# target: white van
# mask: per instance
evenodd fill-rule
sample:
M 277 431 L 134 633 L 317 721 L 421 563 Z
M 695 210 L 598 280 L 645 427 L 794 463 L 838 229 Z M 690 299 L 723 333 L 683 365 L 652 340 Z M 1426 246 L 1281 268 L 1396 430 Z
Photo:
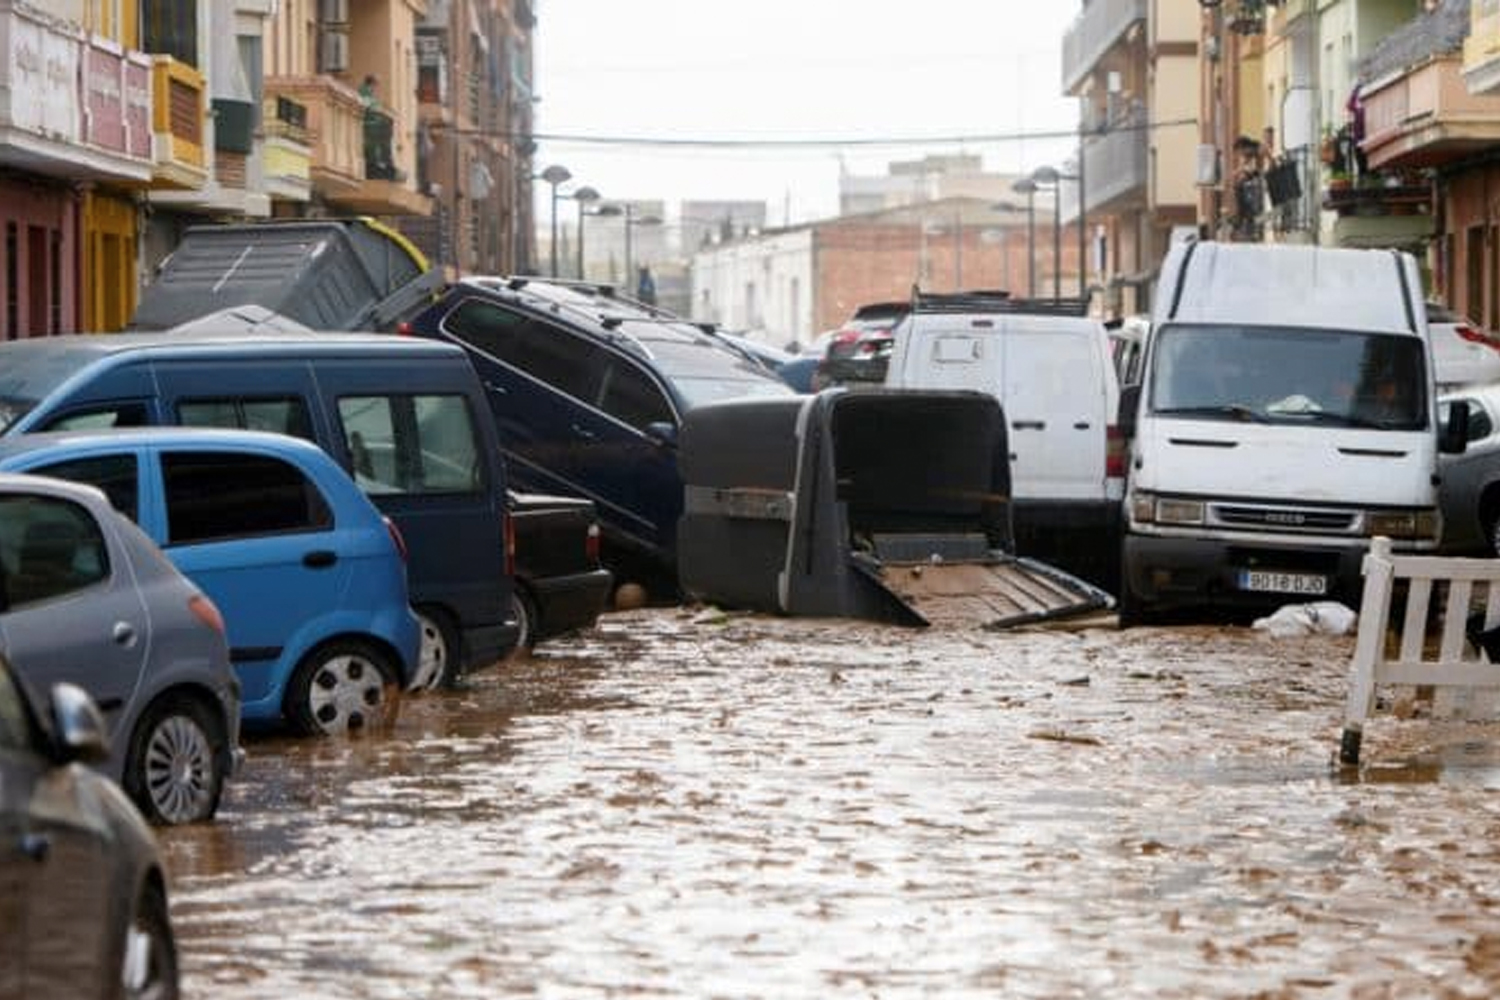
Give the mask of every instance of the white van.
M 1120 390 L 1104 324 L 1083 315 L 1082 302 L 1012 299 L 1003 293 L 972 292 L 948 294 L 917 293 L 911 314 L 897 327 L 885 384 L 891 388 L 976 390 L 997 397 L 1005 414 L 1010 463 L 1017 553 L 1051 562 L 1111 591 L 1118 579 L 1117 542 L 1124 473 L 1124 442 L 1115 425 Z
M 1124 390 L 1120 422 L 1131 438 L 1120 590 L 1121 624 L 1129 625 L 1162 608 L 1206 604 L 1255 606 L 1332 597 L 1357 606 L 1361 585 L 1361 560 L 1373 535 L 1389 536 L 1400 551 L 1433 551 L 1440 536 L 1437 488 L 1439 438 L 1430 343 L 1416 262 L 1404 252 L 1191 241 L 1171 248 L 1162 266 L 1141 385 Z M 1463 450 L 1463 428 L 1455 420 L 1443 436 L 1443 450 Z

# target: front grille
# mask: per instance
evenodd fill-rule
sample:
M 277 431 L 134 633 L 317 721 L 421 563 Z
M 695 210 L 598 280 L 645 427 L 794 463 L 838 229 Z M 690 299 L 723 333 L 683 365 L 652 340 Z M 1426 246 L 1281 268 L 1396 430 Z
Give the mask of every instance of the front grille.
M 1274 506 L 1255 506 L 1239 504 L 1211 504 L 1209 510 L 1211 522 L 1227 527 L 1260 529 L 1271 531 L 1321 533 L 1354 533 L 1359 521 L 1359 512 L 1345 509 L 1303 508 Z

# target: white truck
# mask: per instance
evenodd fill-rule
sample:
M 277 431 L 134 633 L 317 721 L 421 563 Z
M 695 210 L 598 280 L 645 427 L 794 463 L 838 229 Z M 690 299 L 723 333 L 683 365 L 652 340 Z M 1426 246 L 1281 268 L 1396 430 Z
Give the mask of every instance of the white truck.
M 1363 557 L 1373 536 L 1389 536 L 1396 551 L 1433 552 L 1439 540 L 1438 452 L 1464 450 L 1465 427 L 1459 418 L 1439 432 L 1429 336 L 1417 266 L 1412 256 L 1400 252 L 1277 245 L 1189 242 L 1172 247 L 1161 270 L 1141 384 L 1122 392 L 1120 425 L 1130 440 L 1123 534 L 1120 621 L 1125 627 L 1167 608 L 1204 604 L 1252 607 L 1329 597 L 1358 605 Z

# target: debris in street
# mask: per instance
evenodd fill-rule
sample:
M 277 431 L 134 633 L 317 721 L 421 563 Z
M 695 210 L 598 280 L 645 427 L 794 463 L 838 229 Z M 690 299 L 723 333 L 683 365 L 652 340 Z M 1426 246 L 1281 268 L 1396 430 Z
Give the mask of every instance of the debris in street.
M 1314 634 L 1345 635 L 1352 630 L 1357 620 L 1357 613 L 1341 603 L 1330 601 L 1323 601 L 1306 604 L 1283 606 L 1271 615 L 1254 621 L 1252 627 L 1257 630 L 1269 632 L 1273 637 L 1284 638 Z

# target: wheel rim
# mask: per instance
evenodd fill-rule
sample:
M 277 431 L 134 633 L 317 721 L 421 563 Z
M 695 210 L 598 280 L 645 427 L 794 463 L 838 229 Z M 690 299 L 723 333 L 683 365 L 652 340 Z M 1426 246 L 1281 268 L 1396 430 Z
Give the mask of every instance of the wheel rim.
M 513 593 L 512 601 L 513 609 L 513 615 L 518 625 L 518 634 L 515 650 L 516 654 L 523 654 L 527 652 L 531 644 L 532 630 L 532 621 L 527 601 L 518 593 Z
M 214 751 L 208 735 L 190 716 L 174 715 L 165 719 L 151 732 L 144 754 L 145 785 L 152 805 L 163 820 L 169 823 L 189 822 L 207 814 L 214 795 Z
M 166 982 L 167 946 L 155 928 L 137 917 L 127 931 L 122 972 L 122 982 L 125 996 L 131 1000 L 157 1000 L 171 995 L 170 984 Z
M 1500 557 L 1500 516 L 1498 516 L 1490 523 L 1489 530 L 1489 537 L 1492 553 Z
M 421 636 L 418 669 L 411 686 L 413 690 L 431 690 L 439 687 L 447 673 L 449 654 L 448 646 L 442 630 L 435 621 L 424 614 L 418 614 Z
M 368 657 L 346 653 L 329 658 L 318 665 L 311 677 L 308 694 L 309 715 L 319 729 L 326 733 L 334 734 L 362 728 L 374 722 L 382 715 L 387 699 L 385 680 L 379 668 Z

